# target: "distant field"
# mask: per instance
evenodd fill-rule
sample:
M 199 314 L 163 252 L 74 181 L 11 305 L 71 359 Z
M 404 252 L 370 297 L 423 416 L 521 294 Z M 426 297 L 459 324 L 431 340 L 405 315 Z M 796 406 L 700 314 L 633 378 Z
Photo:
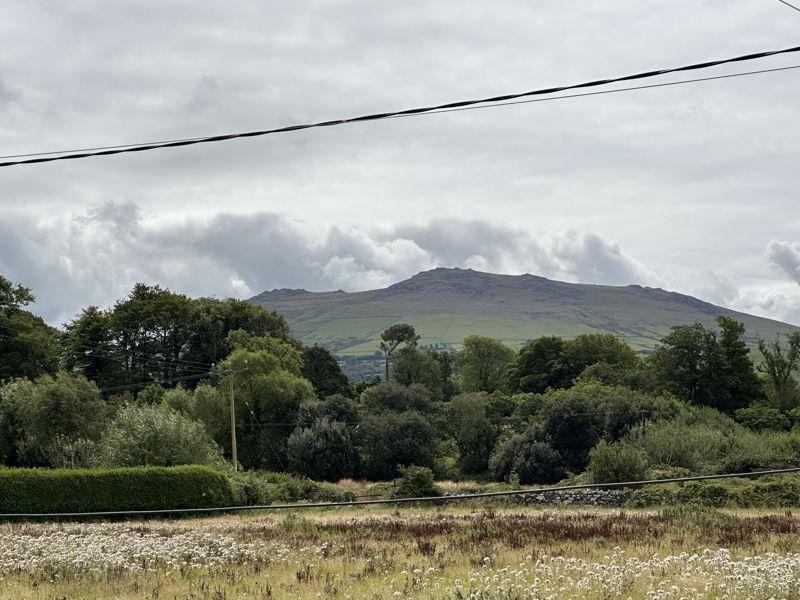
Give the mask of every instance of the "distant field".
M 800 519 L 788 513 L 728 512 L 690 508 L 655 511 L 509 508 L 486 509 L 477 506 L 454 508 L 370 508 L 180 520 L 84 524 L 49 524 L 33 523 L 0 525 L 0 597 L 20 599 L 130 600 L 143 598 L 213 600 L 243 598 L 328 598 L 386 600 L 398 598 L 440 599 L 609 598 L 797 598 L 800 594 Z

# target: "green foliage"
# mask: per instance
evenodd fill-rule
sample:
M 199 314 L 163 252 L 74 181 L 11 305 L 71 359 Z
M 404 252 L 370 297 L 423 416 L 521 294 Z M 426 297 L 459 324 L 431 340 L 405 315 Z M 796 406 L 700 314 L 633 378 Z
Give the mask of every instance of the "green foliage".
M 231 333 L 229 337 L 234 350 L 219 366 L 221 376 L 219 388 L 225 395 L 234 394 L 238 432 L 238 459 L 245 468 L 259 468 L 276 470 L 285 468 L 287 439 L 291 431 L 282 424 L 295 422 L 300 404 L 315 399 L 312 385 L 300 376 L 302 365 L 302 354 L 293 344 L 273 338 L 258 338 L 238 331 Z
M 673 393 L 680 398 L 692 404 L 713 407 L 725 412 L 731 413 L 763 397 L 763 391 L 749 356 L 749 351 L 743 341 L 744 325 L 728 317 L 720 317 L 716 320 L 721 330 L 719 335 L 699 323 L 672 327 L 670 334 L 666 336 L 648 362 L 652 370 L 656 385 Z
M 626 506 L 637 508 L 656 506 L 672 506 L 684 504 L 718 507 L 763 508 L 796 507 L 800 504 L 800 480 L 794 476 L 783 476 L 753 480 L 735 479 L 718 481 L 690 482 L 683 484 L 664 484 L 645 486 L 634 491 L 626 502 Z
M 743 425 L 754 430 L 772 430 L 779 431 L 788 429 L 790 424 L 787 416 L 777 409 L 772 407 L 761 404 L 755 404 L 748 407 L 736 410 L 736 420 Z
M 527 343 L 519 352 L 509 374 L 509 385 L 512 390 L 518 392 L 524 392 L 543 393 L 550 388 L 563 388 L 566 377 L 562 364 L 565 342 L 562 338 L 554 336 L 544 336 Z
M 602 441 L 590 451 L 587 472 L 591 481 L 595 483 L 623 482 L 636 481 L 645 479 L 648 467 L 647 459 L 644 452 L 626 443 L 618 442 L 611 444 Z
M 0 275 L 0 384 L 11 379 L 25 377 L 34 378 L 44 374 L 52 374 L 57 370 L 58 359 L 57 332 L 46 324 L 41 318 L 22 308 L 35 300 L 31 290 Z
M 233 505 L 234 499 L 233 489 L 227 476 L 215 470 L 198 466 L 169 467 L 150 467 L 106 469 L 0 469 L 0 512 L 40 513 L 172 509 L 182 509 Z
M 308 501 L 351 501 L 355 499 L 351 492 L 344 491 L 332 485 L 317 482 L 283 473 L 256 471 L 240 471 L 229 475 L 234 489 L 236 505 L 266 505 L 276 503 L 288 503 Z
M 350 427 L 356 427 L 359 421 L 359 414 L 356 402 L 342 395 L 333 395 L 321 400 L 306 401 L 299 406 L 297 417 L 297 426 L 303 428 L 309 428 L 317 421 L 323 419 L 341 422 Z
M 363 419 L 359 432 L 359 448 L 361 456 L 362 473 L 366 478 L 376 480 L 388 480 L 397 477 L 399 466 L 415 465 L 433 468 L 436 455 L 436 441 L 432 427 L 420 414 L 412 411 L 399 414 L 387 411 L 382 413 L 368 415 Z
M 542 439 L 543 435 L 537 427 L 531 427 L 524 433 L 514 435 L 499 442 L 491 456 L 489 463 L 490 470 L 496 479 L 508 481 L 515 476 L 521 484 L 544 483 L 553 483 L 558 481 L 566 475 L 564 467 L 564 460 L 560 453 Z
M 166 405 L 132 405 L 122 409 L 104 433 L 98 446 L 96 464 L 106 466 L 138 466 L 142 465 L 167 466 L 191 464 L 222 465 L 223 461 L 219 448 L 210 437 L 201 423 L 190 419 Z
M 329 351 L 319 345 L 303 348 L 303 366 L 300 374 L 311 383 L 318 398 L 324 398 L 337 394 L 347 396 L 352 395 L 348 379 L 341 370 L 337 361 Z
M 400 467 L 400 478 L 394 482 L 394 489 L 392 496 L 396 498 L 411 498 L 441 496 L 441 490 L 435 485 L 433 473 L 429 468 L 410 465 L 412 466 Z
M 109 417 L 110 409 L 102 400 L 95 384 L 82 377 L 60 372 L 54 377 L 45 374 L 32 382 L 28 380 L 16 380 L 0 388 L 0 408 L 6 439 L 0 446 L 5 446 L 7 463 L 25 466 L 58 466 L 84 459 L 87 444 L 98 439 Z
M 355 475 L 358 456 L 346 424 L 324 418 L 317 420 L 310 428 L 297 428 L 288 439 L 288 465 L 290 470 L 316 480 L 334 481 Z
M 508 386 L 508 372 L 516 355 L 513 349 L 496 340 L 485 336 L 471 335 L 464 339 L 463 348 L 457 355 L 458 375 L 462 391 L 467 392 L 485 392 L 504 391 Z
M 443 380 L 439 361 L 428 353 L 410 347 L 406 347 L 398 351 L 394 360 L 394 364 L 391 374 L 392 380 L 403 385 L 419 384 L 427 389 L 432 401 L 440 401 L 443 396 Z
M 424 413 L 430 412 L 433 408 L 429 391 L 423 385 L 417 384 L 405 386 L 395 382 L 382 382 L 365 390 L 361 395 L 360 402 L 366 414 L 375 413 L 387 410 L 397 412 L 403 412 L 412 410 Z
M 390 376 L 390 363 L 393 354 L 398 347 L 403 344 L 407 347 L 412 348 L 416 347 L 420 337 L 416 332 L 413 326 L 405 323 L 397 323 L 388 327 L 381 335 L 380 350 L 384 353 L 385 371 L 385 381 L 389 382 Z
M 490 455 L 494 446 L 497 435 L 497 429 L 487 416 L 488 394 L 484 393 L 466 393 L 454 397 L 447 406 L 448 423 L 452 434 L 459 450 L 459 467 L 464 474 L 481 473 L 487 469 Z
M 785 410 L 795 407 L 798 398 L 796 381 L 792 377 L 792 373 L 800 367 L 800 332 L 793 332 L 788 336 L 785 348 L 778 334 L 773 341 L 769 342 L 759 337 L 758 348 L 763 357 L 763 361 L 759 366 L 759 370 L 766 375 L 774 400 L 775 407 Z

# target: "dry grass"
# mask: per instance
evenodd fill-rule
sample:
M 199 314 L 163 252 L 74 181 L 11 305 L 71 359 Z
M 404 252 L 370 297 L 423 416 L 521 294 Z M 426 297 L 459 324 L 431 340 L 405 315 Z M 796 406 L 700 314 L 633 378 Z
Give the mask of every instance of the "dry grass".
M 334 510 L 167 521 L 102 523 L 12 524 L 0 525 L 0 597 L 22 599 L 176 598 L 218 600 L 236 598 L 471 598 L 597 598 L 622 597 L 799 598 L 800 594 L 800 518 L 781 512 L 685 510 L 655 511 L 584 510 L 521 508 L 402 508 L 369 507 L 365 510 Z

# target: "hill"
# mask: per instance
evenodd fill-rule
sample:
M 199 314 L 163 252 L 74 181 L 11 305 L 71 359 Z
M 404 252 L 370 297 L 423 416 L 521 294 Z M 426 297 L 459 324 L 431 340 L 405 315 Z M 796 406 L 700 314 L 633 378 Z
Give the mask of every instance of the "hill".
M 344 291 L 320 292 L 281 289 L 265 292 L 252 298 L 250 302 L 284 314 L 298 339 L 308 344 L 318 343 L 343 356 L 366 356 L 377 352 L 380 333 L 393 322 L 407 322 L 413 324 L 422 337 L 421 344 L 457 348 L 467 334 L 488 335 L 517 348 L 533 338 L 545 335 L 572 337 L 583 333 L 610 332 L 624 339 L 638 352 L 651 351 L 672 325 L 700 322 L 711 327 L 719 314 L 729 316 L 745 323 L 748 344 L 755 345 L 758 336 L 773 337 L 776 333 L 797 330 L 796 326 L 731 310 L 686 295 L 637 285 L 611 286 L 566 283 L 528 274 L 516 276 L 493 274 L 464 269 L 440 268 L 424 272 L 383 289 L 349 293 Z

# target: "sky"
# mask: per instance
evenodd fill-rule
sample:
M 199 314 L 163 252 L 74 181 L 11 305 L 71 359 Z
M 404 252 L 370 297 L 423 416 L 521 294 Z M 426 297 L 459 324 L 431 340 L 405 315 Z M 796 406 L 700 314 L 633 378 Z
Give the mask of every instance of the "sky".
M 381 287 L 437 266 L 456 266 L 509 274 L 530 273 L 573 282 L 664 287 L 735 309 L 800 324 L 800 69 L 679 86 L 358 124 L 168 150 L 0 169 L 0 274 L 32 288 L 38 299 L 32 309 L 56 326 L 69 321 L 86 305 L 110 306 L 140 280 L 194 296 L 247 297 L 272 288 L 364 290 Z M 200 0 L 160 2 L 6 0 L 0 22 L 0 155 L 191 137 L 266 128 L 521 91 L 800 45 L 800 13 L 775 0 L 559 0 L 471 2 L 242 1 L 233 3 Z M 800 53 L 706 70 L 706 76 L 800 64 Z

